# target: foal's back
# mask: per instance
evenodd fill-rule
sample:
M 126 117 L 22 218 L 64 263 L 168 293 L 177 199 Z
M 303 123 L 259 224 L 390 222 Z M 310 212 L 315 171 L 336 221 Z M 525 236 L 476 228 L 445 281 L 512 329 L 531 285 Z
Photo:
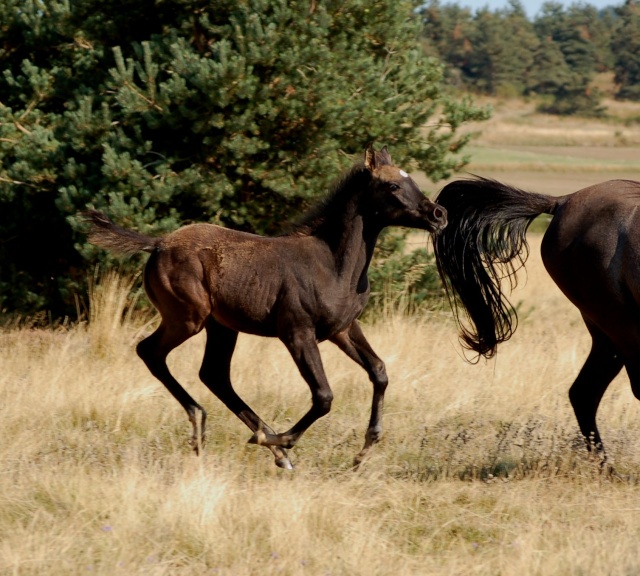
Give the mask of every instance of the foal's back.
M 210 224 L 193 224 L 179 229 L 160 240 L 145 269 L 145 288 L 151 300 L 164 318 L 192 316 L 192 323 L 200 327 L 210 315 L 220 323 L 238 331 L 266 336 L 277 336 L 280 325 L 288 320 L 279 313 L 285 308 L 288 314 L 309 315 L 309 322 L 319 323 L 321 327 L 334 321 L 347 325 L 361 312 L 366 300 L 349 302 L 346 294 L 341 294 L 334 271 L 333 257 L 325 244 L 310 236 L 265 237 L 233 230 Z

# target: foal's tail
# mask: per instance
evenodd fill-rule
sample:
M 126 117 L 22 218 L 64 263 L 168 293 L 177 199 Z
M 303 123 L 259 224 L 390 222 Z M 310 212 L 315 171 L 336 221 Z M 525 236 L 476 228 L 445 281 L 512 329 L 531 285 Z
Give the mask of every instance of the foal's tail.
M 517 328 L 517 314 L 503 292 L 502 280 L 508 279 L 511 290 L 517 285 L 516 271 L 524 265 L 529 253 L 526 232 L 533 219 L 542 213 L 553 214 L 559 202 L 559 198 L 524 191 L 491 179 L 476 177 L 472 179 L 455 181 L 445 186 L 435 201 L 447 209 L 448 226 L 434 237 L 435 259 L 457 321 L 464 346 L 489 359 L 496 353 L 498 344 L 509 339 Z M 470 328 L 460 323 L 460 307 L 464 310 Z
M 116 225 L 104 214 L 98 211 L 93 210 L 89 210 L 82 213 L 84 220 L 90 224 L 90 229 L 88 237 L 89 242 L 108 250 L 125 255 L 131 255 L 142 251 L 149 252 L 153 252 L 159 239 L 146 236 L 131 230 L 124 229 Z

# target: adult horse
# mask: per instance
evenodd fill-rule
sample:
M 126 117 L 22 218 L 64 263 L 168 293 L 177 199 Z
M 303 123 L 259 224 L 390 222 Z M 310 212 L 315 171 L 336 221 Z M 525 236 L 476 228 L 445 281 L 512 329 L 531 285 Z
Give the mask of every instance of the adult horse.
M 455 181 L 445 186 L 435 200 L 448 210 L 448 228 L 433 238 L 438 269 L 447 289 L 466 347 L 488 358 L 495 354 L 498 344 L 510 338 L 517 325 L 517 315 L 504 295 L 502 282 L 508 278 L 514 286 L 516 268 L 524 264 L 528 253 L 526 231 L 532 220 L 542 213 L 553 215 L 542 242 L 541 252 L 544 265 L 554 281 L 571 302 L 578 307 L 592 339 L 591 351 L 568 393 L 576 418 L 589 450 L 595 449 L 604 462 L 606 458 L 596 423 L 596 412 L 606 388 L 625 365 L 634 395 L 640 399 L 640 211 L 640 182 L 617 180 L 601 183 L 561 197 L 529 193 L 491 179 L 477 178 Z M 460 307 L 465 311 L 470 327 L 460 325 Z
M 386 147 L 377 153 L 370 145 L 365 151 L 364 161 L 355 165 L 341 180 L 326 200 L 306 215 L 290 234 L 268 238 L 202 223 L 186 226 L 166 236 L 154 239 L 116 226 L 104 215 L 93 210 L 84 214 L 91 225 L 89 241 L 110 250 L 126 254 L 145 251 L 151 254 L 144 271 L 145 290 L 162 317 L 158 329 L 138 344 L 137 352 L 153 375 L 157 377 L 184 408 L 193 427 L 192 443 L 196 452 L 204 439 L 206 413 L 167 370 L 166 358 L 170 351 L 204 329 L 207 335 L 204 358 L 199 374 L 201 381 L 254 433 L 249 442 L 269 447 L 279 467 L 293 468 L 285 449 L 292 448 L 311 424 L 330 411 L 333 395 L 324 372 L 317 343 L 328 339 L 367 371 L 374 388 L 371 415 L 363 447 L 354 461 L 358 464 L 372 445 L 380 440 L 383 399 L 388 380 L 383 362 L 369 346 L 357 321 L 370 295 L 367 271 L 379 233 L 386 226 L 405 226 L 434 232 L 446 226 L 446 211 L 426 198 L 407 173 L 394 166 Z M 230 363 L 239 332 L 278 338 L 285 344 L 312 393 L 312 407 L 285 433 L 275 433 L 235 392 L 230 381 Z M 197 414 L 202 414 L 199 434 Z

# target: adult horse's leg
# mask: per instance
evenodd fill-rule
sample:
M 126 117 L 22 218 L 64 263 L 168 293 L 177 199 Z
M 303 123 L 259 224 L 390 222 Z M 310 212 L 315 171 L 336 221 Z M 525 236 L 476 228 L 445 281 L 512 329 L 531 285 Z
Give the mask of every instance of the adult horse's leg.
M 261 420 L 255 413 L 238 395 L 231 384 L 230 371 L 231 360 L 237 340 L 238 332 L 230 329 L 210 319 L 205 325 L 207 336 L 204 358 L 199 374 L 200 378 L 207 387 L 243 422 L 255 433 L 259 430 L 267 431 L 270 435 L 275 435 L 274 431 Z M 275 458 L 276 465 L 282 468 L 289 469 L 293 468 L 285 449 L 275 446 L 268 446 Z
M 163 320 L 157 330 L 138 344 L 136 350 L 139 356 L 145 363 L 152 374 L 165 385 L 168 390 L 186 411 L 193 428 L 192 446 L 197 455 L 204 440 L 206 420 L 206 412 L 184 389 L 172 375 L 167 367 L 166 358 L 170 352 L 200 330 L 190 323 L 167 323 Z M 197 411 L 201 413 L 200 436 L 198 432 Z
M 586 324 L 592 337 L 592 345 L 591 350 L 581 370 L 569 391 L 569 397 L 580 429 L 590 451 L 594 449 L 600 455 L 603 465 L 606 461 L 606 456 L 596 422 L 596 413 L 601 400 L 608 386 L 620 371 L 623 365 L 623 359 L 615 347 L 603 332 L 585 319 Z
M 631 388 L 634 395 L 636 399 L 640 400 L 640 360 L 637 356 L 630 360 L 625 358 L 625 367 L 630 380 Z
M 363 448 L 354 459 L 354 466 L 357 467 L 362 461 L 369 449 L 380 440 L 382 433 L 382 414 L 385 391 L 388 383 L 388 379 L 384 363 L 376 354 L 371 347 L 365 337 L 358 322 L 354 321 L 348 329 L 338 334 L 331 339 L 344 353 L 366 370 L 373 385 L 373 394 L 371 414 Z
M 312 407 L 291 429 L 284 433 L 273 435 L 269 431 L 261 430 L 256 432 L 249 442 L 262 445 L 292 448 L 303 434 L 316 420 L 330 412 L 333 395 L 325 375 L 316 339 L 314 329 L 296 331 L 286 337 L 281 338 L 291 354 L 301 374 L 309 386 L 312 396 Z

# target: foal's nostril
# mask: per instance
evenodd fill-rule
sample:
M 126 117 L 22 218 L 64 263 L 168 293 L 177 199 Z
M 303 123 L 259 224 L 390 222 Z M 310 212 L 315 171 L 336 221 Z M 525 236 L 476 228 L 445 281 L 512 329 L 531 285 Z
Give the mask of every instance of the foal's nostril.
M 433 215 L 436 220 L 442 220 L 447 217 L 446 216 L 446 212 L 443 208 L 436 206 L 433 211 Z

